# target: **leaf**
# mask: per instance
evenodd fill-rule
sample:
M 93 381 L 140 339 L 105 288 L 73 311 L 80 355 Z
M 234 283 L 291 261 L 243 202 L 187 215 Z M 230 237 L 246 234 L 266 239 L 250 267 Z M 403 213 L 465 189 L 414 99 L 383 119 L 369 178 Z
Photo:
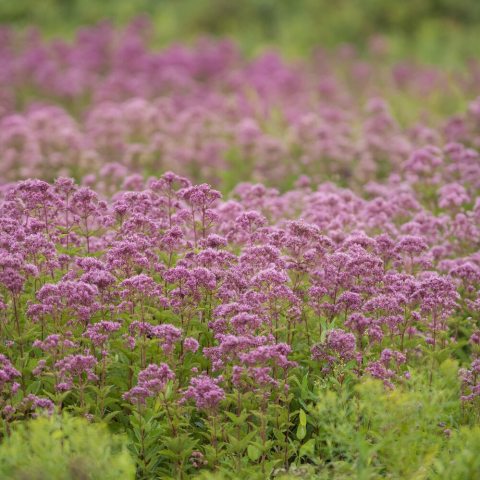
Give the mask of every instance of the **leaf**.
M 307 419 L 305 411 L 302 409 L 300 409 L 299 413 L 299 417 L 300 425 L 304 427 L 306 427 L 307 423 Z
M 254 444 L 250 444 L 247 449 L 248 456 L 250 459 L 250 460 L 254 462 L 258 460 L 262 454 L 261 449 L 260 449 L 256 446 Z
M 41 382 L 39 381 L 34 381 L 28 385 L 27 388 L 27 393 L 30 393 L 37 394 L 40 388 L 41 384 Z
M 248 413 L 244 411 L 241 411 L 243 412 L 239 415 L 229 412 L 225 412 L 234 425 L 240 425 L 244 424 L 247 417 L 248 417 Z
M 245 435 L 242 435 L 240 439 L 235 436 L 230 434 L 228 435 L 229 439 L 228 448 L 236 452 L 243 451 L 247 448 L 248 443 L 255 437 L 257 433 L 255 430 Z
M 120 411 L 114 411 L 106 415 L 103 419 L 103 421 L 108 423 L 109 422 L 115 418 L 113 417 L 115 417 L 121 413 Z
M 229 441 L 228 445 L 230 450 L 234 452 L 239 452 L 243 450 L 242 446 L 241 441 L 237 440 L 233 435 L 228 435 Z
M 312 438 L 303 444 L 300 448 L 299 455 L 300 457 L 307 456 L 313 456 L 315 452 L 315 439 Z
M 302 425 L 299 425 L 296 433 L 297 439 L 302 440 L 305 438 L 306 434 L 306 427 Z

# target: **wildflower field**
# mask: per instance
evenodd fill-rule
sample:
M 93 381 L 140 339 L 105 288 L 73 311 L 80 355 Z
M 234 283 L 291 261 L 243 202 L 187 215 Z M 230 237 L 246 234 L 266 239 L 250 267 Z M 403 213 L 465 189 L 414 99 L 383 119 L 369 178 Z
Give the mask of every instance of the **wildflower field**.
M 392 38 L 375 35 L 361 48 L 340 42 L 293 57 L 271 47 L 251 54 L 239 38 L 205 37 L 155 46 L 155 23 L 142 16 L 121 26 L 103 22 L 73 30 L 68 40 L 12 25 L 0 28 L 0 478 L 24 480 L 115 479 L 357 479 L 476 480 L 480 476 L 480 61 L 458 56 L 461 68 L 391 54 Z

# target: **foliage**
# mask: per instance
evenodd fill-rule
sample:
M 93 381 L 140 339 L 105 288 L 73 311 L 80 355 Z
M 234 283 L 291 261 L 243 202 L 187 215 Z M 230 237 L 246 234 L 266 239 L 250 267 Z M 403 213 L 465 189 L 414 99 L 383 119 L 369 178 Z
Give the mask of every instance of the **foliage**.
M 6 480 L 36 479 L 67 480 L 78 480 L 88 478 L 94 480 L 133 479 L 135 475 L 135 467 L 123 441 L 110 435 L 105 426 L 98 424 L 89 424 L 85 419 L 64 415 L 41 416 L 32 420 L 12 425 L 12 431 L 0 446 L 0 477 Z
M 157 41 L 166 44 L 179 39 L 188 40 L 207 33 L 220 36 L 230 35 L 247 50 L 255 52 L 267 45 L 278 45 L 285 52 L 296 55 L 304 54 L 318 45 L 332 47 L 347 41 L 365 48 L 370 38 L 379 33 L 386 34 L 392 44 L 394 57 L 414 55 L 426 61 L 462 66 L 466 58 L 475 56 L 474 44 L 478 41 L 478 26 L 480 22 L 480 8 L 476 0 L 405 0 L 401 2 L 393 0 L 343 0 L 338 4 L 323 0 L 278 0 L 245 0 L 241 2 L 232 2 L 228 0 L 163 0 L 159 1 L 143 0 L 105 0 L 99 3 L 92 0 L 47 0 L 40 3 L 29 0 L 21 0 L 14 2 L 3 0 L 0 4 L 0 19 L 5 23 L 40 26 L 47 34 L 72 34 L 77 25 L 92 24 L 106 18 L 125 25 L 134 15 L 149 14 L 155 25 Z

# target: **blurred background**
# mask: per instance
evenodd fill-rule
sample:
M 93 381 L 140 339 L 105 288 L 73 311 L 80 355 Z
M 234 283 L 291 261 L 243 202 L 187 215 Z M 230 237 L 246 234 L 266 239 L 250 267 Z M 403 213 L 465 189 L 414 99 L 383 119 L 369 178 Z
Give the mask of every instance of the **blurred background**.
M 12 25 L 21 30 L 36 25 L 45 37 L 59 36 L 71 38 L 78 27 L 93 24 L 107 18 L 117 25 L 123 25 L 139 14 L 147 14 L 155 25 L 153 42 L 159 46 L 178 41 L 192 41 L 200 35 L 227 36 L 233 38 L 248 56 L 272 46 L 279 48 L 284 55 L 292 57 L 307 55 L 315 46 L 333 47 L 343 43 L 354 43 L 360 52 L 366 52 L 373 35 L 383 35 L 388 42 L 391 60 L 408 57 L 449 68 L 462 68 L 466 61 L 475 55 L 480 41 L 480 0 L 240 0 L 14 0 L 0 0 L 0 23 Z

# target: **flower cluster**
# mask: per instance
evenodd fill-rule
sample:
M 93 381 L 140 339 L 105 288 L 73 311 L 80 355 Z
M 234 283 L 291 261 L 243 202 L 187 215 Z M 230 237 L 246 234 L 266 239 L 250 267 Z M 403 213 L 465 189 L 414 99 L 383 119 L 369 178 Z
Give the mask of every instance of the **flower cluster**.
M 86 29 L 70 44 L 60 41 L 44 41 L 35 35 L 23 37 L 8 29 L 2 30 L 0 61 L 3 66 L 0 103 L 0 178 L 2 182 L 35 177 L 50 180 L 56 175 L 81 175 L 85 187 L 95 186 L 98 191 L 112 193 L 120 187 L 136 191 L 141 184 L 143 173 L 173 169 L 198 181 L 222 182 L 230 188 L 236 182 L 220 174 L 228 167 L 240 172 L 241 177 L 272 184 L 289 184 L 288 177 L 300 177 L 299 186 L 328 177 L 345 180 L 352 185 L 384 177 L 386 171 L 407 175 L 412 182 L 438 182 L 438 170 L 448 157 L 456 157 L 448 172 L 449 181 L 440 192 L 441 207 L 457 209 L 472 198 L 468 190 L 452 182 L 479 178 L 477 155 L 474 149 L 478 142 L 478 72 L 475 64 L 467 66 L 463 75 L 452 75 L 440 69 L 403 61 L 386 68 L 381 61 L 366 63 L 353 50 L 319 51 L 309 61 L 288 63 L 276 52 L 268 52 L 254 59 L 245 58 L 237 47 L 229 41 L 199 41 L 196 45 L 170 47 L 160 51 L 151 51 L 145 22 L 134 22 L 123 31 L 104 24 Z M 473 102 L 464 114 L 453 116 L 441 126 L 434 115 L 422 110 L 423 122 L 403 124 L 388 99 L 391 90 L 408 99 L 410 105 L 438 95 L 456 101 L 460 90 Z M 75 214 L 83 218 L 86 232 L 98 206 L 94 193 L 86 187 L 74 195 L 64 181 L 57 186 Z M 184 198 L 192 203 L 194 216 L 202 216 L 200 202 L 211 202 L 213 197 L 204 195 L 204 186 L 184 186 Z M 36 207 L 40 210 L 43 200 L 39 196 Z M 33 94 L 36 102 L 28 103 Z
M 163 363 L 159 365 L 151 364 L 145 369 L 140 372 L 138 376 L 138 384 L 123 395 L 124 399 L 136 404 L 145 404 L 147 398 L 156 396 L 164 390 L 167 382 L 174 379 L 175 375 L 167 364 Z
M 63 391 L 71 389 L 76 381 L 81 387 L 87 381 L 94 382 L 98 380 L 98 378 L 94 371 L 97 361 L 92 355 L 69 355 L 55 363 L 55 367 L 58 371 L 61 382 L 57 384 L 57 389 Z
M 288 464 L 290 444 L 311 431 L 294 391 L 313 398 L 314 389 L 376 382 L 387 391 L 408 384 L 417 371 L 433 384 L 443 358 L 458 360 L 463 406 L 467 412 L 478 407 L 480 362 L 480 131 L 479 100 L 472 101 L 466 112 L 440 124 L 405 125 L 397 122 L 387 102 L 378 97 L 374 65 L 354 89 L 346 80 L 357 64 L 320 56 L 309 67 L 285 63 L 273 53 L 248 61 L 228 42 L 210 42 L 151 53 L 138 28 L 130 27 L 123 37 L 105 25 L 84 32 L 89 41 L 32 44 L 7 32 L 1 39 L 0 60 L 5 67 L 0 107 L 0 412 L 7 425 L 42 411 L 67 410 L 91 418 L 105 418 L 141 441 L 141 448 L 153 444 L 145 432 L 158 432 L 186 444 L 177 466 L 204 467 L 228 443 L 264 464 L 274 437 L 284 451 L 281 456 Z M 427 73 L 418 66 L 405 66 L 401 73 L 395 66 L 386 81 L 421 99 L 427 85 L 446 95 L 447 75 L 432 87 Z M 43 100 L 15 111 L 25 89 Z M 142 454 L 145 465 L 153 458 L 163 476 L 165 459 Z M 219 418 L 235 421 L 236 431 L 219 428 Z M 238 174 L 233 180 L 224 171 L 231 165 Z M 465 77 L 447 79 L 464 86 Z
M 475 355 L 479 325 L 475 322 L 479 308 L 480 263 L 475 246 L 480 237 L 478 203 L 443 201 L 463 189 L 440 183 L 435 205 L 412 185 L 391 181 L 387 188 L 372 183 L 369 199 L 330 184 L 295 189 L 283 194 L 259 184 L 240 184 L 229 199 L 222 200 L 220 193 L 206 184 L 195 186 L 184 178 L 168 172 L 157 179 L 137 180 L 137 191 L 121 190 L 110 199 L 91 193 L 62 177 L 53 184 L 28 180 L 13 184 L 4 192 L 0 207 L 0 226 L 2 238 L 2 308 L 11 327 L 0 331 L 11 359 L 21 358 L 22 347 L 9 332 L 37 331 L 39 338 L 31 342 L 36 363 L 32 373 L 40 378 L 47 390 L 52 387 L 84 403 L 90 385 L 104 389 L 110 376 L 124 364 L 123 379 L 117 385 L 119 395 L 135 404 L 144 404 L 163 390 L 167 381 L 175 379 L 179 400 L 193 399 L 199 409 L 215 409 L 231 389 L 265 398 L 279 398 L 289 389 L 289 374 L 307 365 L 325 377 L 354 369 L 355 375 L 381 378 L 390 387 L 408 377 L 411 364 L 458 341 L 466 328 L 471 337 L 473 367 L 461 374 L 470 399 L 475 393 Z M 13 378 L 21 374 L 5 359 L 3 388 L 7 403 L 18 388 Z M 452 330 L 452 320 L 459 311 L 470 315 L 470 324 Z M 141 367 L 137 386 L 132 386 L 132 365 Z M 73 202 L 82 203 L 87 213 L 77 215 Z M 476 198 L 474 185 L 467 185 L 469 198 Z M 22 279 L 12 289 L 13 270 Z M 69 198 L 62 194 L 59 185 L 68 186 Z
M 225 398 L 225 392 L 218 384 L 220 379 L 215 379 L 206 375 L 202 375 L 197 377 L 192 378 L 189 386 L 183 394 L 183 400 L 193 399 L 198 409 L 208 409 L 212 410 L 216 408 L 220 402 Z

